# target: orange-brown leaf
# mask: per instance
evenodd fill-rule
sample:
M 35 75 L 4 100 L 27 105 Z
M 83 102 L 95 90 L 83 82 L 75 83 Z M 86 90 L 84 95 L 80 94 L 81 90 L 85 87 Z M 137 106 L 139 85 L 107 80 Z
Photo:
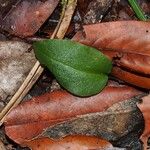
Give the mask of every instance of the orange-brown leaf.
M 106 141 L 95 137 L 81 136 L 69 136 L 59 140 L 52 140 L 48 138 L 43 138 L 31 141 L 25 143 L 25 145 L 29 147 L 33 150 L 111 150 L 109 149 L 114 150 L 112 149 L 116 150 L 116 148 L 113 147 L 112 144 Z M 118 149 L 119 150 L 119 147 Z
M 87 44 L 99 49 L 108 49 L 121 52 L 129 52 L 137 54 L 145 54 L 150 56 L 150 41 L 149 43 L 150 37 L 150 22 L 134 21 L 118 21 L 114 22 L 109 22 L 96 24 L 90 25 L 85 25 L 84 27 L 85 37 L 80 33 L 79 32 L 76 36 L 75 34 L 74 40 L 78 41 L 82 43 L 86 42 Z
M 143 133 L 141 137 L 141 139 L 144 145 L 144 149 L 146 150 L 147 148 L 147 142 L 150 135 L 150 95 L 147 95 L 149 96 L 145 96 L 143 99 L 143 102 L 140 104 L 138 104 L 139 109 L 140 109 L 143 114 L 145 122 L 145 128 Z
M 120 69 L 122 68 L 117 67 L 113 67 L 112 74 L 113 75 L 118 78 L 122 80 L 133 84 L 137 86 L 141 86 L 139 87 L 150 89 L 150 78 L 148 77 L 143 77 L 139 75 L 137 75 L 133 73 L 131 73 L 127 71 Z
M 120 67 L 125 68 L 129 70 L 134 71 L 137 73 L 145 74 L 146 75 L 150 75 L 150 56 L 148 56 L 144 54 L 140 54 L 128 53 L 124 53 L 122 54 L 121 52 L 109 50 L 101 50 L 101 52 L 102 52 L 106 55 L 112 60 L 113 60 L 114 64 Z
M 13 109 L 8 115 L 5 121 L 5 126 L 6 134 L 12 139 L 16 142 L 21 143 L 28 139 L 31 139 L 39 134 L 46 128 L 56 123 L 68 120 L 79 115 L 87 114 L 96 112 L 100 112 L 105 110 L 111 106 L 112 104 L 129 99 L 132 97 L 141 93 L 133 88 L 126 86 L 115 86 L 111 85 L 111 86 L 106 87 L 102 92 L 97 95 L 90 97 L 86 98 L 82 98 L 74 96 L 66 92 L 61 90 L 59 91 L 53 91 L 55 92 L 45 94 L 39 97 L 36 97 L 31 100 L 27 102 L 25 102 Z

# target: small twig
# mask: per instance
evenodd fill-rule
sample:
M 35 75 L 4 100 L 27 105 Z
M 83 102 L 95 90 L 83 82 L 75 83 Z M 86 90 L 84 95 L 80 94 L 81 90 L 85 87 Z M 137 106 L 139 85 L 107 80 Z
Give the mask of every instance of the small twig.
M 30 72 L 21 86 L 9 102 L 6 106 L 2 111 L 0 114 L 0 126 L 4 121 L 6 116 L 12 108 L 18 105 L 31 88 L 38 79 L 43 71 L 43 68 L 41 67 L 39 62 L 37 61 L 36 63 Z M 62 14 L 59 22 L 52 36 L 51 35 L 51 39 L 57 36 L 57 38 L 63 38 L 65 36 L 64 27 L 64 23 L 65 21 L 67 22 L 65 26 L 65 28 L 67 28 L 65 31 L 67 31 L 68 27 L 70 23 L 72 16 L 75 9 L 76 3 L 77 0 L 68 0 L 68 3 L 67 3 L 63 5 L 64 7 L 62 11 Z M 70 14 L 72 14 L 67 20 L 66 19 L 67 14 L 64 12 L 66 11 Z M 68 10 L 70 7 L 73 8 L 69 13 Z M 62 30 L 63 28 L 63 31 L 60 30 Z M 59 30 L 59 35 L 58 33 Z
M 128 0 L 132 8 L 139 19 L 143 21 L 147 21 L 147 19 L 145 15 L 137 2 L 137 0 Z
M 62 38 L 62 36 L 64 36 L 68 29 L 71 19 L 76 7 L 77 1 L 78 0 L 68 0 L 68 2 L 65 12 L 64 17 L 62 21 L 61 26 L 58 31 L 56 37 L 58 38 Z
M 55 30 L 51 36 L 50 39 L 53 39 L 58 31 L 62 22 L 62 21 L 64 17 L 65 12 L 67 5 L 67 1 L 65 0 L 63 4 L 62 12 L 58 23 L 55 29 Z

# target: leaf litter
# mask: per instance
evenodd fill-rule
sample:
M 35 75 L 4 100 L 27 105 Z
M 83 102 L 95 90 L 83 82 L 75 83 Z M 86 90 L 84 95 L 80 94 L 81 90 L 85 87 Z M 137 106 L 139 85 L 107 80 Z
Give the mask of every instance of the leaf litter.
M 64 148 L 67 149 L 65 144 L 67 139 L 71 146 L 70 149 L 74 147 L 76 149 L 79 143 L 79 139 L 86 139 L 86 141 L 93 139 L 97 140 L 102 138 L 108 141 L 104 142 L 112 148 L 119 147 L 127 149 L 143 149 L 139 139 L 140 135 L 145 147 L 143 148 L 147 149 L 147 141 L 149 134 L 148 118 L 145 115 L 148 110 L 148 103 L 145 105 L 147 98 L 144 98 L 143 103 L 140 108 L 143 112 L 141 113 L 136 105 L 143 96 L 147 94 L 149 87 L 149 22 L 132 21 L 114 22 L 95 24 L 96 23 L 115 20 L 137 20 L 129 6 L 124 0 L 111 3 L 102 3 L 102 0 L 92 1 L 87 2 L 83 1 L 80 3 L 86 3 L 89 7 L 85 12 L 86 8 L 82 8 L 84 13 L 80 16 L 77 4 L 77 9 L 74 15 L 78 18 L 79 17 L 81 22 L 73 23 L 78 29 L 82 30 L 82 18 L 86 24 L 87 22 L 87 31 L 85 31 L 85 26 L 83 27 L 85 32 L 83 37 L 81 30 L 77 35 L 79 34 L 78 40 L 82 43 L 95 47 L 103 53 L 112 61 L 114 66 L 111 79 L 112 79 L 118 82 L 116 83 L 109 81 L 109 85 L 99 94 L 88 98 L 82 98 L 74 96 L 61 89 L 57 91 L 57 89 L 52 92 L 45 94 L 23 103 L 12 110 L 5 121 L 5 131 L 10 138 L 24 146 L 28 146 L 34 149 L 40 148 L 49 149 L 53 146 L 59 146 L 60 149 Z M 29 21 L 28 27 L 23 25 L 24 21 L 17 22 L 23 24 L 15 32 L 14 28 L 10 28 L 5 24 L 0 26 L 4 35 L 8 32 L 12 35 L 6 35 L 10 38 L 19 40 L 21 39 L 12 37 L 15 35 L 22 37 L 31 36 L 35 36 L 35 32 L 39 32 L 37 35 L 43 37 L 38 30 L 50 15 L 46 13 L 42 20 L 37 19 L 37 26 L 31 27 L 32 21 L 37 18 L 27 17 Z M 93 106 L 91 112 L 91 103 L 84 105 L 74 105 L 79 109 L 71 110 L 67 107 L 69 102 L 71 104 L 70 98 L 78 102 L 79 104 L 84 103 L 85 99 L 91 99 Z M 149 9 L 148 9 L 149 2 L 140 0 L 139 3 L 144 11 L 149 15 Z M 2 9 L 2 19 L 9 21 L 13 13 L 6 13 L 9 9 L 6 10 Z M 108 95 L 94 101 L 95 96 L 101 95 L 108 88 L 116 88 L 111 94 L 109 90 L 105 93 Z M 57 93 L 65 93 L 64 100 L 62 100 Z M 90 33 L 91 38 L 85 39 L 86 32 Z M 54 8 L 47 10 L 47 13 L 53 11 L 56 6 L 56 1 Z M 49 118 L 47 113 L 52 111 L 53 116 Z M 104 10 L 100 12 L 96 11 L 99 6 Z M 89 142 L 86 142 L 80 143 L 90 147 Z M 50 102 L 49 110 L 43 111 Z M 39 3 L 33 2 L 36 11 L 36 8 Z M 73 112 L 73 116 L 68 117 L 69 112 Z M 40 2 L 41 6 L 48 1 Z M 46 103 L 42 106 L 43 97 Z M 20 3 L 28 4 L 26 0 Z M 89 25 L 88 23 L 88 19 L 93 24 Z M 52 98 L 57 100 L 51 103 Z M 75 35 L 71 33 L 69 38 Z M 30 130 L 34 132 L 23 132 Z M 125 82 L 118 80 L 118 78 L 125 81 Z M 7 14 L 5 18 L 3 18 L 4 14 Z M 93 39 L 94 36 L 98 36 L 94 40 Z M 60 107 L 64 108 L 60 112 Z M 65 109 L 65 114 L 61 113 Z M 56 9 L 56 12 L 58 10 L 59 4 Z M 30 11 L 27 15 L 34 12 Z M 56 94 L 55 98 L 51 95 Z M 102 39 L 97 41 L 95 42 L 96 39 Z M 19 17 L 15 17 L 16 21 Z M 33 107 L 29 106 L 33 103 Z M 27 108 L 23 106 L 27 104 Z M 27 114 L 29 110 L 31 114 Z M 108 146 L 104 147 L 108 150 Z M 138 88 L 136 87 L 141 87 L 145 89 Z M 23 16 L 20 14 L 22 20 Z M 98 35 L 99 32 L 103 32 L 102 33 Z M 119 93 L 115 91 L 118 89 Z M 67 98 L 65 105 L 65 98 Z M 99 147 L 95 149 L 102 149 Z M 91 30 L 95 30 L 92 33 Z M 73 141 L 76 142 L 74 145 Z M 123 91 L 124 97 L 122 94 Z

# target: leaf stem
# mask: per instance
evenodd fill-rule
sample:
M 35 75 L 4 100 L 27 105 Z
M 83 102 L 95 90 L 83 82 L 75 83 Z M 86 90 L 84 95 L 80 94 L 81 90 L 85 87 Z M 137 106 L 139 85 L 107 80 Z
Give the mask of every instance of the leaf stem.
M 130 4 L 136 15 L 139 19 L 143 21 L 147 21 L 147 19 L 145 15 L 137 2 L 137 0 L 128 0 L 128 1 Z

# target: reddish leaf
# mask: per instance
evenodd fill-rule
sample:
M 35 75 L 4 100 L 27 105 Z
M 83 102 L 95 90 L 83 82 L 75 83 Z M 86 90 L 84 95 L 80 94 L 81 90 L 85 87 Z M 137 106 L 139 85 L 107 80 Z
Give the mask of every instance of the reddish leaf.
M 138 54 L 138 53 L 136 54 L 128 52 L 130 53 L 123 53 L 123 54 L 118 51 L 106 50 L 108 51 L 104 50 L 100 50 L 106 55 L 110 57 L 109 58 L 113 60 L 115 65 L 119 66 L 120 68 L 120 66 L 130 70 L 134 71 L 138 73 L 141 73 L 146 75 L 150 75 L 150 56 L 148 56 L 144 54 Z
M 150 135 L 150 114 L 149 116 L 150 112 L 150 95 L 147 96 L 146 95 L 143 99 L 143 102 L 140 104 L 138 104 L 139 109 L 140 109 L 143 114 L 145 122 L 145 128 L 143 133 L 141 137 L 142 142 L 143 140 L 144 148 L 146 150 L 147 148 L 147 142 Z
M 24 36 L 24 37 L 33 35 L 34 33 L 38 31 L 38 30 L 45 21 L 52 13 L 57 5 L 59 1 L 60 0 L 45 0 L 47 1 L 35 0 L 30 1 L 28 0 L 22 0 L 22 1 L 18 3 L 15 7 L 12 7 L 11 11 L 5 16 L 1 24 L 2 24 L 3 29 L 9 32 L 18 36 Z
M 77 41 L 77 40 L 81 42 L 87 42 L 94 47 L 98 48 L 109 49 L 122 52 L 126 52 L 137 53 L 142 54 L 142 53 L 150 55 L 150 50 L 149 52 L 150 46 L 149 40 L 150 38 L 150 34 L 149 27 L 150 29 L 150 24 L 149 22 L 135 21 L 118 21 L 114 22 L 109 22 L 97 24 L 89 25 L 85 25 L 84 27 L 84 31 L 86 35 L 86 37 L 81 39 L 81 32 L 79 37 L 79 35 L 77 35 L 73 38 Z
M 55 141 L 48 138 L 44 138 L 31 141 L 26 143 L 25 145 L 29 147 L 33 150 L 111 150 L 119 150 L 119 148 L 113 148 L 113 147 L 110 143 L 106 141 L 95 137 L 79 136 L 69 136 L 67 137 L 59 140 L 55 140 Z
M 64 91 L 53 91 L 55 92 L 45 94 L 39 97 L 34 98 L 31 100 L 27 102 L 25 102 L 13 109 L 8 115 L 5 122 L 5 127 L 7 135 L 16 142 L 21 143 L 28 139 L 31 139 L 39 134 L 46 128 L 53 124 L 67 120 L 77 116 L 80 115 L 91 113 L 104 111 L 105 110 L 113 104 L 119 102 L 119 101 L 123 101 L 141 93 L 141 92 L 138 91 L 130 87 L 124 86 L 111 86 L 113 85 L 106 87 L 102 92 L 97 95 L 90 97 L 86 98 L 82 98 L 74 96 Z
M 127 72 L 129 71 L 122 70 L 122 69 L 118 67 L 114 67 L 112 71 L 112 73 L 114 76 L 119 78 L 127 82 L 131 83 L 135 85 L 137 85 L 144 88 L 150 88 L 150 78 L 148 77 L 143 77 L 139 75 L 137 75 L 133 73 Z
M 144 79 L 148 81 L 149 80 L 150 70 L 150 29 L 150 22 L 130 21 L 119 21 L 117 22 L 110 22 L 98 24 L 84 26 L 85 38 L 83 33 L 81 32 L 77 33 L 73 39 L 74 40 L 78 41 L 87 45 L 90 45 L 94 47 L 99 49 L 103 49 L 104 50 L 100 50 L 105 54 L 111 59 L 113 60 L 114 65 L 118 66 L 123 70 L 124 74 L 124 75 L 128 74 L 125 78 L 118 73 L 120 72 L 111 73 L 115 76 L 128 82 L 136 85 L 141 87 L 150 89 L 150 84 L 146 83 L 147 82 L 142 83 Z M 136 74 L 136 78 L 132 80 L 129 80 L 134 76 L 134 72 Z
M 130 149 L 133 145 L 134 142 L 138 143 L 138 138 L 139 136 L 135 134 L 141 131 L 143 123 L 143 117 L 141 112 L 137 108 L 136 104 L 139 99 L 143 94 L 142 94 L 127 100 L 114 104 L 106 110 L 102 112 L 99 112 L 82 115 L 79 115 L 66 121 L 58 123 L 48 127 L 48 128 L 44 129 L 42 133 L 33 139 L 37 139 L 41 137 L 48 137 L 53 139 L 57 139 L 72 135 L 85 135 L 99 137 L 117 144 L 118 142 L 123 140 L 126 144 L 121 145 L 124 147 L 128 147 Z M 123 137 L 127 137 L 128 141 Z M 130 138 L 134 136 L 134 138 Z

